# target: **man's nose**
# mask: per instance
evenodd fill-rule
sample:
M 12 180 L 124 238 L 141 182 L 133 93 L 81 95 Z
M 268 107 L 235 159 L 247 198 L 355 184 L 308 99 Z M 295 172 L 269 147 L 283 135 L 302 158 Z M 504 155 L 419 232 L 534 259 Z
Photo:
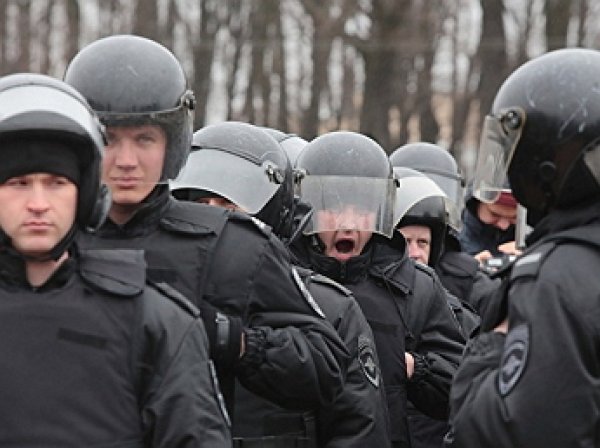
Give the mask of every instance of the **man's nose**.
M 116 144 L 114 149 L 116 152 L 115 163 L 120 166 L 135 166 L 137 163 L 137 153 L 132 143 L 125 139 L 122 139 Z
M 48 209 L 49 205 L 46 190 L 40 185 L 34 185 L 31 189 L 27 204 L 28 208 L 32 211 L 37 212 L 42 212 Z
M 407 239 L 407 244 L 409 256 L 410 258 L 415 259 L 419 258 L 421 254 L 418 245 L 416 241 L 408 241 Z

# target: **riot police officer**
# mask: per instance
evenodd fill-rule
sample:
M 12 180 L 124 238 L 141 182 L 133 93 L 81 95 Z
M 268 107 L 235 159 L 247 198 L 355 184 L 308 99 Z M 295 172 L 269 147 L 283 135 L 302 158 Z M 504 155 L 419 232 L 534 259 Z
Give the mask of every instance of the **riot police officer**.
M 292 247 L 297 258 L 312 269 L 341 283 L 352 291 L 373 331 L 379 356 L 390 417 L 393 446 L 410 446 L 406 422 L 406 397 L 429 416 L 444 420 L 447 416 L 447 404 L 450 381 L 458 364 L 465 340 L 445 299 L 445 292 L 432 270 L 406 257 L 405 239 L 399 233 L 393 234 L 393 212 L 396 189 L 391 165 L 383 149 L 372 139 L 354 132 L 339 131 L 325 134 L 313 140 L 302 150 L 296 164 L 300 176 L 299 189 L 301 199 L 311 204 L 315 211 L 302 236 Z
M 600 398 L 598 361 L 600 324 L 597 318 L 600 293 L 600 279 L 597 274 L 600 263 L 600 186 L 599 152 L 600 110 L 597 75 L 600 68 L 600 53 L 594 50 L 572 48 L 550 52 L 527 62 L 513 72 L 500 87 L 483 127 L 479 158 L 483 160 L 475 174 L 474 187 L 492 203 L 500 193 L 507 175 L 516 200 L 527 209 L 528 221 L 534 228 L 527 241 L 527 249 L 507 271 L 498 295 L 482 317 L 482 333 L 470 342 L 452 387 L 451 402 L 452 433 L 447 444 L 454 447 L 555 447 L 598 446 L 600 442 L 598 404 Z
M 79 93 L 59 80 L 36 74 L 14 74 L 0 79 L 0 153 L 4 162 L 0 165 L 0 241 L 0 344 L 2 353 L 0 373 L 2 418 L 1 446 L 51 446 L 222 447 L 231 446 L 229 429 L 217 403 L 217 390 L 209 358 L 207 337 L 196 308 L 182 296 L 146 282 L 144 257 L 140 251 L 80 250 L 74 243 L 76 234 L 93 231 L 103 222 L 110 199 L 106 188 L 100 184 L 100 167 L 104 141 L 103 130 L 96 116 Z
M 456 161 L 449 152 L 440 146 L 424 142 L 414 142 L 399 147 L 390 156 L 390 161 L 395 168 L 405 167 L 410 168 L 422 173 L 434 181 L 444 192 L 454 207 L 446 207 L 448 216 L 443 238 L 440 242 L 440 252 L 435 263 L 431 263 L 444 286 L 455 296 L 467 304 L 470 309 L 479 310 L 482 300 L 499 286 L 499 281 L 490 279 L 488 275 L 480 269 L 479 262 L 471 255 L 463 251 L 459 238 L 459 234 L 462 224 L 461 218 L 464 207 L 464 180 Z
M 234 441 L 242 447 L 269 442 L 269 446 L 287 447 L 292 446 L 345 447 L 390 446 L 387 415 L 372 332 L 359 307 L 347 289 L 316 273 L 296 267 L 297 278 L 310 300 L 314 300 L 346 344 L 352 356 L 344 388 L 331 405 L 316 408 L 310 413 L 291 413 L 261 399 L 243 388 L 237 389 L 236 412 L 233 430 Z M 191 153 L 178 178 L 171 182 L 171 191 L 175 197 L 186 200 L 194 200 L 215 205 L 243 209 L 272 227 L 283 240 L 287 242 L 295 232 L 291 222 L 303 222 L 302 218 L 296 219 L 298 203 L 293 193 L 293 177 L 291 165 L 284 151 L 270 135 L 285 141 L 291 141 L 286 134 L 240 122 L 225 122 L 204 127 L 194 133 Z M 233 186 L 227 178 L 234 170 L 241 181 Z
M 200 306 L 211 345 L 211 357 L 215 360 L 225 398 L 232 403 L 234 374 L 247 388 L 286 407 L 309 408 L 332 401 L 342 387 L 347 359 L 347 350 L 335 331 L 306 301 L 293 280 L 287 251 L 267 227 L 243 214 L 176 200 L 170 196 L 167 180 L 176 177 L 191 147 L 193 97 L 180 64 L 171 52 L 156 42 L 138 36 L 118 35 L 97 40 L 81 50 L 70 63 L 64 79 L 80 91 L 107 127 L 108 142 L 103 167 L 103 178 L 110 188 L 113 198 L 107 221 L 96 234 L 82 239 L 84 247 L 125 248 L 144 248 L 150 278 L 169 284 Z M 245 289 L 231 288 L 235 284 L 245 284 Z
M 455 206 L 437 184 L 421 172 L 406 167 L 394 167 L 394 174 L 400 183 L 396 200 L 395 213 L 395 227 L 405 238 L 409 257 L 418 262 L 435 267 L 444 251 L 444 240 L 448 230 L 449 216 L 455 216 Z M 438 448 L 442 446 L 444 437 L 449 428 L 447 422 L 433 419 L 420 412 L 409 402 L 409 425 L 412 448 Z M 462 303 L 460 299 L 451 294 L 447 294 L 446 298 L 461 328 L 465 338 L 469 338 L 479 327 L 479 317 L 469 306 Z

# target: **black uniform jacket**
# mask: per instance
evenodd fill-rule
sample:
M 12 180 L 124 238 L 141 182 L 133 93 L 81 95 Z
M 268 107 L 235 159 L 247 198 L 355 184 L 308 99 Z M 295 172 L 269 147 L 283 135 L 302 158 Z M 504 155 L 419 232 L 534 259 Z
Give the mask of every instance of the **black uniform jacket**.
M 180 295 L 166 295 L 145 283 L 145 265 L 141 251 L 89 251 L 67 260 L 43 286 L 32 289 L 25 279 L 22 260 L 4 251 L 0 256 L 0 414 L 0 446 L 39 447 L 230 447 L 231 441 L 226 420 L 218 405 L 214 371 L 209 359 L 207 338 L 196 308 Z
M 310 295 L 336 330 L 348 348 L 351 358 L 344 387 L 333 403 L 320 407 L 309 413 L 297 414 L 279 408 L 242 388 L 236 390 L 236 424 L 233 437 L 246 441 L 268 438 L 270 445 L 288 448 L 300 438 L 321 448 L 355 448 L 372 447 L 385 448 L 390 446 L 389 423 L 385 396 L 377 354 L 371 329 L 350 291 L 326 277 L 297 266 L 297 271 L 306 287 L 305 294 Z M 275 440 L 281 441 L 279 445 L 275 445 Z
M 509 333 L 485 332 L 469 342 L 451 392 L 451 416 L 452 432 L 447 439 L 448 446 L 491 448 L 600 447 L 600 228 L 600 205 L 596 203 L 586 208 L 552 212 L 542 220 L 528 238 L 528 248 L 514 264 L 506 279 L 506 294 L 499 296 L 504 303 L 493 308 L 499 314 L 493 317 L 491 327 L 508 317 Z
M 404 239 L 399 236 L 391 241 L 374 235 L 369 245 L 361 255 L 342 263 L 319 252 L 311 243 L 311 237 L 303 237 L 293 248 L 298 259 L 320 273 L 341 283 L 352 291 L 373 331 L 380 360 L 384 385 L 386 390 L 392 433 L 392 441 L 395 446 L 409 446 L 406 422 L 406 398 L 410 399 L 421 411 L 435 418 L 445 419 L 448 412 L 448 395 L 451 381 L 458 364 L 465 342 L 456 319 L 446 301 L 445 292 L 432 270 L 415 263 L 406 256 Z M 405 352 L 411 352 L 415 360 L 415 371 L 409 382 L 406 376 Z
M 435 268 L 440 280 L 445 288 L 453 295 L 457 297 L 467 308 L 474 311 L 479 314 L 483 305 L 487 297 L 497 289 L 500 283 L 500 279 L 496 278 L 492 279 L 489 275 L 481 270 L 479 266 L 479 262 L 471 255 L 461 250 L 460 242 L 452 235 L 447 233 L 445 241 L 444 250 Z
M 284 407 L 310 409 L 333 400 L 343 385 L 348 357 L 347 349 L 331 325 L 313 309 L 303 296 L 293 278 L 287 250 L 267 227 L 241 213 L 195 203 L 178 201 L 170 196 L 167 188 L 158 187 L 150 196 L 147 202 L 126 224 L 119 226 L 108 220 L 101 229 L 81 242 L 84 247 L 125 248 L 143 248 L 151 279 L 168 283 L 197 304 L 204 299 L 225 313 L 242 318 L 247 330 L 246 352 L 236 365 L 237 378 L 252 391 Z M 230 386 L 233 372 L 229 370 L 221 378 L 223 391 L 232 402 Z

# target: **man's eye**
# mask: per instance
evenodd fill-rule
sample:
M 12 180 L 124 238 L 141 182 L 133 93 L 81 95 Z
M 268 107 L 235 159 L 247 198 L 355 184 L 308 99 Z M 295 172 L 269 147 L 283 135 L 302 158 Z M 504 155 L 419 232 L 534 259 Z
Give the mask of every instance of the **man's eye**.
M 23 178 L 11 178 L 5 182 L 5 185 L 13 187 L 22 186 L 23 186 L 27 185 L 27 181 Z
M 140 135 L 142 136 L 138 136 L 137 140 L 141 143 L 150 143 L 155 141 L 155 140 L 152 136 L 148 135 Z

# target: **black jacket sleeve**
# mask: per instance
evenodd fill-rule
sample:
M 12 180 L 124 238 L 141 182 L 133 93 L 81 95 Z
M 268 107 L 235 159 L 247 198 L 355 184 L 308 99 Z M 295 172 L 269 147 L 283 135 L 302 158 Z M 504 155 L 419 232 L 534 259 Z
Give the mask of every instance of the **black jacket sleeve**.
M 459 324 L 445 297 L 446 292 L 441 285 L 435 274 L 417 265 L 414 294 L 409 301 L 408 324 L 412 337 L 407 340 L 407 351 L 413 355 L 415 362 L 414 372 L 408 384 L 408 398 L 419 410 L 431 417 L 442 420 L 448 417 L 448 399 L 452 380 L 459 364 L 466 341 Z
M 493 332 L 484 333 L 470 342 L 453 384 L 451 396 L 451 418 L 452 432 L 448 439 L 448 445 L 454 447 L 535 447 L 599 446 L 598 428 L 600 424 L 598 405 L 600 399 L 598 357 L 600 338 L 599 314 L 600 280 L 597 271 L 600 260 L 597 249 L 565 244 L 553 251 L 536 273 L 535 268 L 541 258 L 539 253 L 530 254 L 526 264 L 515 264 L 508 293 L 508 331 L 506 335 Z M 523 268 L 523 274 L 514 273 L 517 268 Z
M 284 407 L 307 410 L 332 402 L 343 387 L 349 355 L 346 347 L 335 330 L 320 312 L 317 305 L 306 299 L 293 275 L 288 252 L 281 242 L 266 229 L 261 229 L 262 235 L 257 235 L 257 224 L 247 219 L 241 219 L 226 227 L 219 243 L 209 277 L 210 285 L 205 297 L 224 313 L 242 317 L 247 345 L 245 354 L 239 361 L 236 371 L 239 381 L 250 390 Z
M 152 289 L 147 289 L 146 293 L 138 298 L 139 318 L 137 325 L 133 369 L 137 385 L 145 442 L 146 447 L 231 447 L 231 440 L 228 419 L 222 403 L 214 369 L 208 357 L 208 344 L 202 321 L 179 305 Z

